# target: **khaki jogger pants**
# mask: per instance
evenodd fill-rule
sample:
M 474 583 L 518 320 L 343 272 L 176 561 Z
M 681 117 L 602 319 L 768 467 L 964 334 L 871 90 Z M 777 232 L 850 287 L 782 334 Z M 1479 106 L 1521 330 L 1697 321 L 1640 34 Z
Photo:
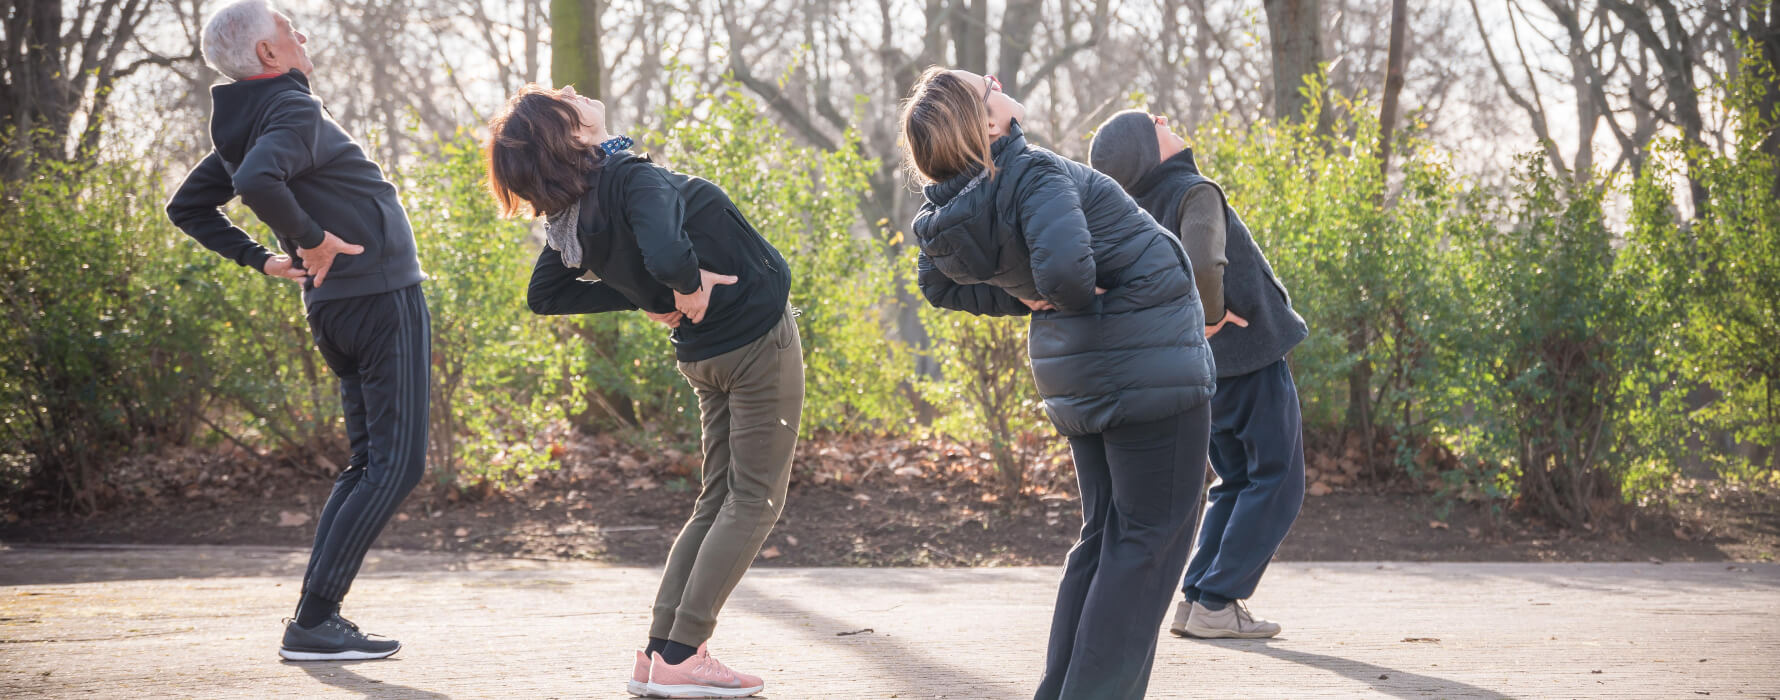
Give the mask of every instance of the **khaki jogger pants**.
M 771 331 L 739 349 L 705 360 L 678 363 L 698 397 L 703 436 L 702 490 L 692 513 L 670 551 L 654 608 L 650 636 L 697 647 L 712 635 L 720 609 L 757 554 L 783 509 L 805 396 L 801 341 L 791 307 Z

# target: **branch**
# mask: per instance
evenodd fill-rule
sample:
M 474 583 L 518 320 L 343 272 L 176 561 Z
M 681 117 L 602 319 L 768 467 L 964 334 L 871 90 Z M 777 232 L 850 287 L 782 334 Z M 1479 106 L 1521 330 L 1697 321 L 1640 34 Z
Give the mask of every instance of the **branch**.
M 1476 0 L 1469 0 L 1483 46 L 1500 84 L 1510 99 L 1528 113 L 1532 120 L 1532 127 L 1552 160 L 1554 165 L 1561 169 L 1567 169 L 1564 164 L 1561 153 L 1557 151 L 1555 143 L 1550 136 L 1548 126 L 1541 110 L 1519 93 L 1513 86 L 1494 51 Z
M 1030 79 L 1022 82 L 1014 93 L 1022 95 L 1029 93 L 1033 87 L 1049 79 L 1050 75 L 1077 53 L 1098 44 L 1105 35 L 1108 15 L 1108 0 L 1096 0 L 1094 13 L 1088 37 L 1081 41 L 1068 44 L 1050 57 L 1035 71 Z
M 142 68 L 149 66 L 156 66 L 166 68 L 171 68 L 177 63 L 202 61 L 201 49 L 195 45 L 189 54 L 178 56 L 164 56 L 152 54 L 148 57 L 134 61 L 115 72 L 112 76 L 114 80 L 120 80 L 129 76 Z
M 729 61 L 731 73 L 746 87 L 762 97 L 773 110 L 780 115 L 802 136 L 825 151 L 835 151 L 838 147 L 838 143 L 821 131 L 807 113 L 797 108 L 778 85 L 759 79 L 749 70 L 748 63 L 742 58 L 740 37 L 729 5 L 723 7 L 723 21 L 730 40 Z

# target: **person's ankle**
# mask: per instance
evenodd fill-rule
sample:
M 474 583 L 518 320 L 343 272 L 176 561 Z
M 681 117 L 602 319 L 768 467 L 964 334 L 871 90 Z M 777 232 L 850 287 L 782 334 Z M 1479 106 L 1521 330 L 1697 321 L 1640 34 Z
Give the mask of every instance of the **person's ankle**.
M 1206 609 L 1213 611 L 1221 611 L 1229 604 L 1230 600 L 1214 594 L 1206 593 L 1202 593 L 1196 602 Z
M 683 644 L 669 639 L 660 653 L 665 663 L 676 666 L 683 663 L 697 653 L 697 647 Z
M 340 605 L 338 601 L 333 601 L 311 593 L 305 593 L 302 597 L 295 621 L 298 626 L 308 630 L 317 626 L 338 614 Z
M 645 658 L 652 658 L 657 654 L 662 652 L 669 643 L 669 640 L 663 638 L 649 637 L 646 647 L 644 648 Z

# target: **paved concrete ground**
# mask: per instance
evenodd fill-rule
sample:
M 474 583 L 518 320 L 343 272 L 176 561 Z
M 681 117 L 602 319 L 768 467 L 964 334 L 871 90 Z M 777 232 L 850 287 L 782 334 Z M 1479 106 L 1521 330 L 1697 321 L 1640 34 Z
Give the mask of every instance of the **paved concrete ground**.
M 345 611 L 369 630 L 400 637 L 407 647 L 391 661 L 283 664 L 274 653 L 303 565 L 303 552 L 265 548 L 6 548 L 0 544 L 0 697 L 134 697 L 621 698 L 631 653 L 645 634 L 656 571 L 585 564 L 375 551 Z M 1277 564 L 1253 601 L 1256 611 L 1286 624 L 1286 635 L 1272 641 L 1208 642 L 1162 638 L 1150 698 L 1475 697 L 1780 697 L 1780 566 L 1747 564 L 1339 564 Z M 712 647 L 726 663 L 767 676 L 769 698 L 1028 698 L 1040 668 L 1057 570 L 1049 569 L 763 569 L 750 573 L 731 600 Z

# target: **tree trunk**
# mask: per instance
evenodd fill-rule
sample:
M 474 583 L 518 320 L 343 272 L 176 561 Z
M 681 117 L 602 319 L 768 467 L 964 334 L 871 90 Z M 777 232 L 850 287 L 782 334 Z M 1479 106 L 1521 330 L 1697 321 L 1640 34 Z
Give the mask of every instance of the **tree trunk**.
M 1758 110 L 1770 128 L 1759 149 L 1773 159 L 1780 160 L 1780 2 L 1767 2 L 1765 9 L 1754 5 L 1747 12 L 1748 25 L 1746 31 L 1750 39 L 1755 42 L 1757 51 L 1767 64 L 1769 83 Z M 1780 177 L 1774 181 L 1771 191 L 1780 198 Z M 1774 449 L 1775 468 L 1780 470 L 1780 449 Z
M 1023 85 L 1021 73 L 1025 57 L 1031 48 L 1033 34 L 1042 12 L 1041 0 L 1010 0 L 1005 7 L 1002 17 L 998 61 L 995 75 L 1010 90 Z
M 1602 0 L 1602 4 L 1619 17 L 1650 53 L 1655 56 L 1662 71 L 1665 96 L 1672 106 L 1672 117 L 1688 144 L 1704 146 L 1702 114 L 1694 82 L 1695 59 L 1690 39 L 1680 17 L 1680 13 L 1671 0 Z M 1707 193 L 1690 162 L 1688 178 L 1694 216 L 1699 217 L 1708 202 Z M 1656 15 L 1662 17 L 1663 27 L 1660 35 L 1652 21 L 1653 7 Z
M 1406 60 L 1405 49 L 1407 17 L 1406 0 L 1393 0 L 1390 25 L 1387 70 L 1379 121 L 1380 131 L 1378 150 L 1380 175 L 1388 175 L 1392 149 L 1392 139 L 1399 106 L 1399 99 L 1404 83 L 1404 75 Z
M 60 0 L 24 0 L 4 17 L 7 40 L 0 62 L 0 76 L 8 78 L 1 86 L 6 121 L 0 130 L 10 129 L 10 133 L 0 133 L 5 139 L 0 150 L 1 178 L 14 179 L 23 175 L 27 162 L 32 159 L 62 160 L 74 102 L 62 59 L 64 53 L 62 36 L 63 4 Z
M 602 63 L 599 36 L 600 3 L 596 0 L 551 0 L 552 52 L 551 64 L 552 80 L 557 87 L 573 85 L 580 94 L 597 98 L 603 96 Z
M 1300 119 L 1311 100 L 1303 93 L 1305 77 L 1317 74 L 1322 59 L 1319 17 L 1320 0 L 1264 0 L 1264 8 L 1267 16 L 1270 40 L 1274 91 L 1274 116 L 1282 122 Z
M 989 73 L 987 42 L 987 0 L 952 0 L 950 11 L 951 36 L 954 49 L 954 67 L 968 71 Z

